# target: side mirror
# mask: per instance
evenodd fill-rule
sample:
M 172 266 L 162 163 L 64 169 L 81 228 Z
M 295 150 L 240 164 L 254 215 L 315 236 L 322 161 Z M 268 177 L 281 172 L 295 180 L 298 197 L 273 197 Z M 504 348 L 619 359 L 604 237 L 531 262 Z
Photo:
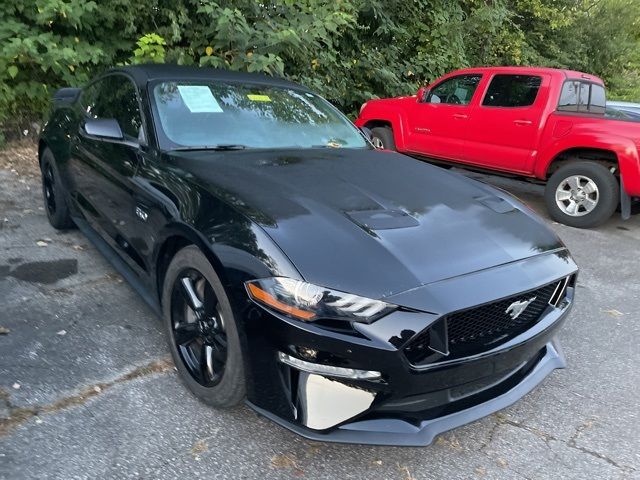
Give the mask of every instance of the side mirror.
M 425 102 L 428 96 L 430 91 L 429 91 L 428 87 L 422 87 L 418 90 L 417 95 L 417 103 L 421 103 Z
M 125 137 L 124 136 L 117 120 L 115 119 L 88 119 L 84 125 L 84 131 L 89 135 L 108 139 L 121 140 Z
M 362 126 L 364 127 L 359 127 L 362 132 L 366 138 L 370 141 L 372 140 L 373 136 L 372 131 L 367 127 L 366 127 Z

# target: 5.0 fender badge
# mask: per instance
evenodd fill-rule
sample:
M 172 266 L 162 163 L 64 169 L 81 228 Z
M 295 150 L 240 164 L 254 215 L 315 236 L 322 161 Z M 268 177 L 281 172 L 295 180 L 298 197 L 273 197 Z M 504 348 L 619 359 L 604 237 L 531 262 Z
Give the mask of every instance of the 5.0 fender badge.
M 145 221 L 146 222 L 148 218 L 148 212 L 145 211 L 142 207 L 138 206 L 136 206 L 135 211 L 136 216 L 143 221 Z

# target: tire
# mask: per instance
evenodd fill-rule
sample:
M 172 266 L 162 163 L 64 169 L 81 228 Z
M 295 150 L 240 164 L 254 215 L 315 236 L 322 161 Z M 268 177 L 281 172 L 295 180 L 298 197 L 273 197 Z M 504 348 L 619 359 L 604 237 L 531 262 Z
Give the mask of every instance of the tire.
M 215 271 L 203 253 L 196 246 L 187 246 L 178 252 L 172 260 L 165 275 L 162 296 L 163 317 L 172 356 L 180 377 L 184 384 L 203 402 L 213 407 L 228 408 L 238 404 L 245 398 L 246 386 L 242 353 L 237 325 L 232 308 L 223 286 Z M 200 324 L 189 304 L 187 290 L 182 284 L 184 278 L 190 278 L 194 292 L 203 305 L 201 313 L 205 323 L 215 317 L 213 322 L 219 324 L 217 329 L 211 328 L 206 335 L 200 330 L 193 327 Z M 196 368 L 193 363 L 195 356 L 202 361 L 202 350 L 209 342 L 211 346 L 208 355 L 210 362 L 200 362 L 200 368 Z M 186 332 L 192 333 L 197 330 L 197 337 L 191 342 L 184 345 L 177 345 Z M 218 337 L 224 335 L 226 342 L 226 353 L 224 363 L 216 358 L 224 342 Z M 196 351 L 201 341 L 200 354 Z M 198 278 L 198 274 L 203 278 L 204 284 Z M 189 317 L 189 311 L 194 315 Z M 207 340 L 209 334 L 212 340 Z
M 545 202 L 550 215 L 556 221 L 577 228 L 589 228 L 599 226 L 608 220 L 616 210 L 619 202 L 619 185 L 617 180 L 611 172 L 602 164 L 590 161 L 575 161 L 562 166 L 550 177 L 545 188 Z
M 381 148 L 394 151 L 396 150 L 396 148 L 392 129 L 388 127 L 376 127 L 371 130 L 372 138 L 372 142 L 376 148 Z
M 42 154 L 41 161 L 42 188 L 44 205 L 49 223 L 56 229 L 61 230 L 70 229 L 75 227 L 68 208 L 66 191 L 61 181 L 53 154 L 49 148 L 45 148 Z

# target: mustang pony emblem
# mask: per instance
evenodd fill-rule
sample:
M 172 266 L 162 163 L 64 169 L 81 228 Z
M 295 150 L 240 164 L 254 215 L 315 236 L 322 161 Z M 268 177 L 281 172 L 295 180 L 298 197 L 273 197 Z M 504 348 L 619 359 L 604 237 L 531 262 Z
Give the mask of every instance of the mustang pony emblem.
M 513 320 L 519 317 L 533 301 L 535 301 L 537 297 L 534 297 L 528 300 L 517 301 L 511 304 L 505 311 L 505 313 L 509 314 Z

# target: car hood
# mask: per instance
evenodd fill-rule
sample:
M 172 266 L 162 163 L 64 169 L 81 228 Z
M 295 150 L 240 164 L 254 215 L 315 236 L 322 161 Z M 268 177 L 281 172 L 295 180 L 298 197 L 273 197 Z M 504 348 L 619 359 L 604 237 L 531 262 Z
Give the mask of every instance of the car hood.
M 313 283 L 373 298 L 381 298 L 430 283 L 519 260 L 563 247 L 559 239 L 531 212 L 505 193 L 465 177 L 399 154 L 382 151 L 326 148 L 303 150 L 251 150 L 227 152 L 185 152 L 170 156 L 169 161 L 192 176 L 205 188 L 260 225 L 284 252 L 306 280 Z

